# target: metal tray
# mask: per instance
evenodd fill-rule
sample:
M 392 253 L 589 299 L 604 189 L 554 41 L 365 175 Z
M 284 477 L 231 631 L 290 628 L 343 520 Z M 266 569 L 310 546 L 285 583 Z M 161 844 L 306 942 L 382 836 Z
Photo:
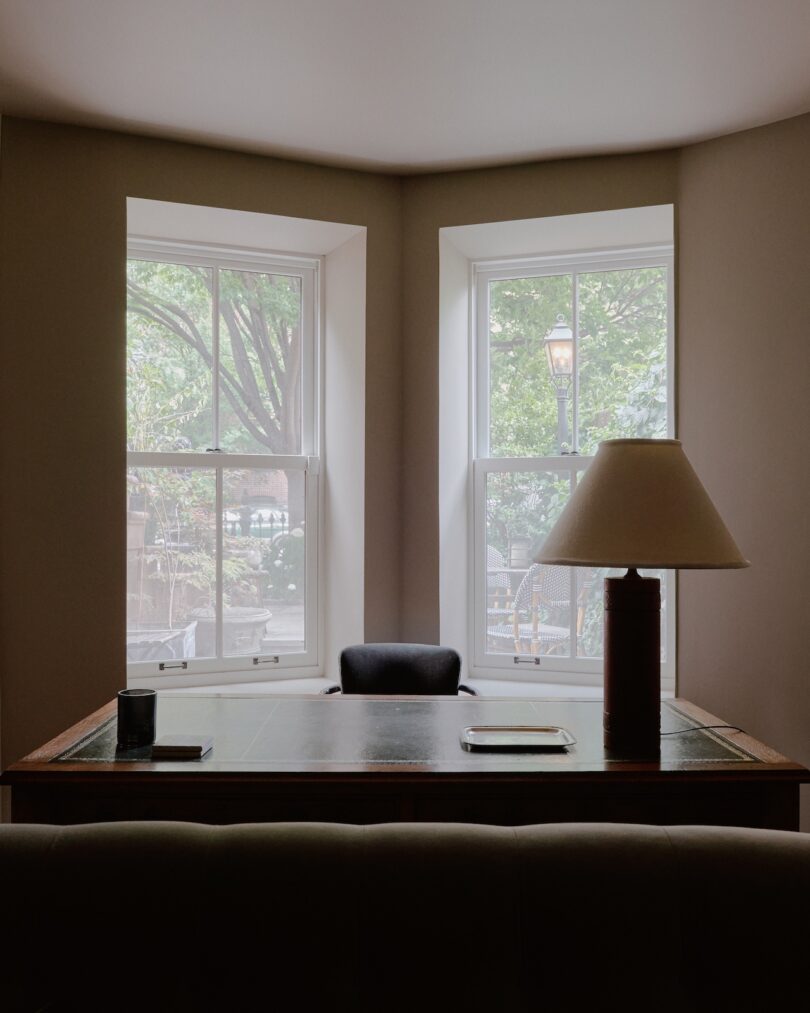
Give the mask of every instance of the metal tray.
M 554 726 L 469 726 L 464 728 L 461 737 L 461 745 L 468 751 L 517 751 L 534 752 L 565 751 L 568 746 L 575 744 L 576 740 L 566 729 Z

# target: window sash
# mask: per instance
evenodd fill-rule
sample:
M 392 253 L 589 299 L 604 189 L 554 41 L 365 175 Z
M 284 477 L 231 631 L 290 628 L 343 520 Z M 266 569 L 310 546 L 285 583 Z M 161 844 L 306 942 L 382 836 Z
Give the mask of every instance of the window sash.
M 488 458 L 490 454 L 490 324 L 489 286 L 492 281 L 510 280 L 568 275 L 572 277 L 573 289 L 572 322 L 573 342 L 572 423 L 572 448 L 576 451 L 579 435 L 578 429 L 579 385 L 578 367 L 579 331 L 579 306 L 578 277 L 583 274 L 660 267 L 666 269 L 668 330 L 667 339 L 667 436 L 674 435 L 674 309 L 673 286 L 674 260 L 671 246 L 639 250 L 527 259 L 518 257 L 508 262 L 478 262 L 473 265 L 473 280 L 475 309 L 474 332 L 474 360 L 475 364 L 473 442 L 475 459 Z
M 319 453 L 320 387 L 318 345 L 319 259 L 281 255 L 200 244 L 131 238 L 128 244 L 128 259 L 210 268 L 214 273 L 214 290 L 212 306 L 212 352 L 215 366 L 212 371 L 213 393 L 213 447 L 219 447 L 219 334 L 220 330 L 219 271 L 244 271 L 298 278 L 301 283 L 301 346 L 302 366 L 301 389 L 302 416 L 301 425 L 302 439 L 301 454 L 310 455 Z
M 268 679 L 287 669 L 296 669 L 296 675 L 315 674 L 319 664 L 319 586 L 318 548 L 319 459 L 313 457 L 261 456 L 218 453 L 174 453 L 170 454 L 131 452 L 127 454 L 127 468 L 171 467 L 196 468 L 214 471 L 216 482 L 215 515 L 216 519 L 215 600 L 217 657 L 201 659 L 187 658 L 185 664 L 168 662 L 163 670 L 157 661 L 133 662 L 128 663 L 129 685 L 170 686 L 191 685 L 223 679 L 200 679 L 196 676 L 227 676 L 226 681 Z M 223 650 L 223 572 L 224 509 L 223 496 L 224 472 L 235 469 L 264 471 L 269 470 L 302 471 L 304 479 L 306 547 L 304 609 L 304 650 L 277 650 L 268 655 L 227 657 Z
M 509 473 L 570 472 L 572 491 L 593 458 L 574 455 L 538 458 L 486 459 L 473 461 L 473 593 L 471 625 L 473 642 L 471 654 L 473 675 L 480 678 L 506 678 L 520 680 L 567 683 L 578 685 L 602 685 L 603 658 L 577 657 L 576 621 L 577 575 L 580 568 L 570 567 L 570 583 L 569 642 L 572 652 L 570 657 L 551 655 L 523 656 L 516 662 L 514 653 L 497 653 L 487 650 L 487 476 L 494 473 Z M 675 662 L 675 626 L 676 574 L 673 570 L 665 575 L 667 583 L 667 620 L 663 633 L 666 659 L 661 666 L 662 689 L 674 690 Z M 601 586 L 592 593 L 601 595 Z
M 214 290 L 212 303 L 213 357 L 213 449 L 206 452 L 126 452 L 127 467 L 201 468 L 215 471 L 216 484 L 216 639 L 218 658 L 186 659 L 184 667 L 160 669 L 159 661 L 128 663 L 128 685 L 157 688 L 191 686 L 240 681 L 254 681 L 283 677 L 286 671 L 297 677 L 321 674 L 322 613 L 319 574 L 321 492 L 319 447 L 320 443 L 319 304 L 319 259 L 230 247 L 131 237 L 128 243 L 128 259 L 207 267 L 214 271 Z M 223 650 L 223 487 L 225 470 L 297 470 L 304 473 L 306 531 L 304 649 L 258 656 L 225 657 Z M 228 453 L 217 449 L 219 445 L 219 270 L 248 271 L 299 278 L 301 282 L 302 400 L 301 454 L 292 455 Z

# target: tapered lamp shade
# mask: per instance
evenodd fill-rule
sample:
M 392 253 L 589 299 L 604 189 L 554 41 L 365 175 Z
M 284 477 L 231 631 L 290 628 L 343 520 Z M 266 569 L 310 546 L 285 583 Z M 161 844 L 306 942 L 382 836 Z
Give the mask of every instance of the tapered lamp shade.
M 742 555 L 689 462 L 679 440 L 616 439 L 602 442 L 594 459 L 536 557 L 537 562 L 550 564 L 646 568 L 737 568 L 751 565 Z

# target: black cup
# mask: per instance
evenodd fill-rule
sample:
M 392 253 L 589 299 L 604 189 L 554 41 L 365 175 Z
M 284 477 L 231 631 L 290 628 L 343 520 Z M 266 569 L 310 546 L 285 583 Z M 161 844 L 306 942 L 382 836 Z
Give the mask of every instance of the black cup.
M 118 692 L 117 731 L 117 744 L 119 749 L 127 750 L 152 745 L 156 735 L 156 691 L 149 689 L 128 689 Z

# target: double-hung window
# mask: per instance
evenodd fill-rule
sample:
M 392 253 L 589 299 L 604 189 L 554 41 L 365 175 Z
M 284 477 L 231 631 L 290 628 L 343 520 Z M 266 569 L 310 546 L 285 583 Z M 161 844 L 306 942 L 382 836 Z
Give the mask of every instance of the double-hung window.
M 598 685 L 602 666 L 602 578 L 614 570 L 536 565 L 533 559 L 603 439 L 622 437 L 665 437 L 673 435 L 672 360 L 672 252 L 669 246 L 474 265 L 475 336 L 473 474 L 473 654 L 475 674 Z M 665 688 L 671 686 L 674 669 L 674 586 L 671 574 L 662 573 L 662 673 Z
M 299 673 L 318 665 L 318 389 L 318 260 L 164 242 L 130 242 L 127 277 L 127 656 L 129 678 L 210 682 L 296 669 Z

